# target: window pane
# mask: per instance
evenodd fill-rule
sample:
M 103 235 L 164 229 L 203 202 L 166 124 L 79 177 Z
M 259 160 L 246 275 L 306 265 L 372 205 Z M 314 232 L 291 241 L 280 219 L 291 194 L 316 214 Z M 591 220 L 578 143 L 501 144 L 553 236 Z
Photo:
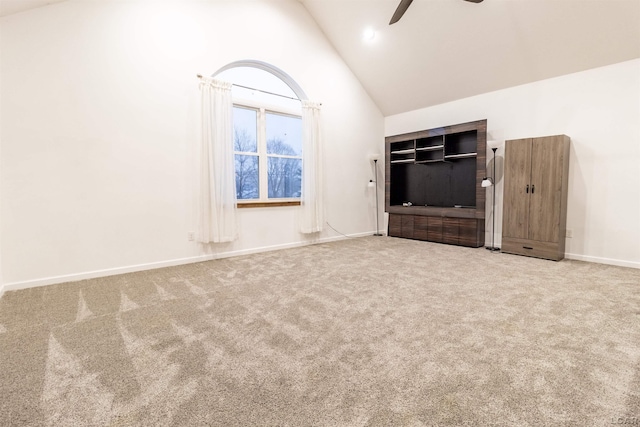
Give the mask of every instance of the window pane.
M 250 100 L 255 104 L 262 104 L 282 106 L 288 109 L 300 109 L 300 101 L 296 99 L 291 99 L 263 92 L 264 91 L 282 95 L 293 98 L 297 98 L 295 92 L 282 80 L 270 72 L 251 66 L 246 67 L 236 67 L 228 69 L 216 75 L 216 79 L 234 83 L 232 90 L 232 95 L 234 99 L 246 99 Z M 258 91 L 248 88 L 257 88 L 263 91 Z
M 301 118 L 272 113 L 266 113 L 266 127 L 267 149 L 267 154 L 275 154 L 297 156 L 302 156 L 302 127 Z
M 236 195 L 237 199 L 255 199 L 259 198 L 259 174 L 258 157 L 251 155 L 235 155 L 236 187 Z
M 234 132 L 234 151 L 239 152 L 257 152 L 257 111 L 250 109 L 238 107 L 234 107 L 233 110 Z
M 302 159 L 293 159 L 269 156 L 268 159 L 268 198 L 299 198 L 301 195 Z

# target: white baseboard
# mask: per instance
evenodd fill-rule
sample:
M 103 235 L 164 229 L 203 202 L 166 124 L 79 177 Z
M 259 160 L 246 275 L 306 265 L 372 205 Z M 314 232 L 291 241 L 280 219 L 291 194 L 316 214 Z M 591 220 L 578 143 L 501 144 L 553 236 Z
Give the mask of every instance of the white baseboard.
M 213 254 L 193 257 L 151 263 L 134 265 L 72 274 L 66 275 L 54 276 L 38 279 L 4 284 L 3 291 L 9 291 L 56 284 L 109 276 L 174 266 L 210 260 L 214 258 Z
M 598 257 L 577 254 L 565 253 L 565 258 L 568 259 L 582 261 L 604 264 L 625 267 L 640 269 L 640 262 L 628 261 L 613 259 Z
M 156 269 L 231 257 L 292 248 L 353 238 L 372 236 L 374 232 L 365 232 L 339 236 L 327 237 L 311 241 L 304 241 L 246 249 L 215 254 L 210 254 L 143 264 L 64 275 L 11 283 L 0 285 L 0 298 L 5 291 L 9 291 L 76 281 L 97 278 L 140 271 Z M 565 258 L 574 260 L 605 264 L 640 269 L 640 262 L 636 262 L 566 253 Z
M 251 254 L 292 248 L 353 238 L 362 237 L 373 235 L 374 232 L 365 232 L 346 235 L 321 238 L 316 240 L 303 241 L 269 246 L 232 251 L 222 253 L 202 255 L 198 256 L 143 264 L 77 273 L 67 275 L 55 276 L 32 280 L 8 283 L 0 286 L 0 298 L 5 291 L 10 291 L 77 281 L 155 269 L 219 259 Z

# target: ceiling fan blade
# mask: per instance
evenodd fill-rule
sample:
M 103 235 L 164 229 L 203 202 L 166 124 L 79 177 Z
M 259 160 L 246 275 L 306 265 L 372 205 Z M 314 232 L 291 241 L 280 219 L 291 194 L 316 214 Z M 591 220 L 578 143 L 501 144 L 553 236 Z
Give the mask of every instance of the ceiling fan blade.
M 466 1 L 475 3 L 479 3 L 483 1 L 484 0 L 464 0 Z
M 413 0 L 401 0 L 400 4 L 399 5 L 393 15 L 389 23 L 389 25 L 391 25 L 399 21 L 406 11 L 411 4 Z

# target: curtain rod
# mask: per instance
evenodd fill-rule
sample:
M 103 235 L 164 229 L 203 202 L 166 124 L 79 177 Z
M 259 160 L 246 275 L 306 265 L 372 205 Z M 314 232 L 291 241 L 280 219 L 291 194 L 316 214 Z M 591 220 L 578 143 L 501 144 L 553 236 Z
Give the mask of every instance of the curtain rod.
M 292 97 L 280 94 L 267 91 L 242 85 L 238 84 L 232 83 L 233 86 L 239 87 L 260 92 L 271 95 L 290 99 L 302 102 L 299 98 Z M 197 74 L 197 75 L 198 80 L 203 78 L 203 76 L 199 74 Z

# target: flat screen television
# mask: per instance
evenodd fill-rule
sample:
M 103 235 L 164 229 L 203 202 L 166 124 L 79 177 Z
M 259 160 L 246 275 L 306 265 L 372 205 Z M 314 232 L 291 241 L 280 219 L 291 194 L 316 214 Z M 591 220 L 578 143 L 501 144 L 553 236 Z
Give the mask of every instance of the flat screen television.
M 449 161 L 443 161 L 420 164 L 391 164 L 391 172 L 390 205 L 401 205 L 410 201 L 413 206 L 452 207 L 461 207 L 476 208 L 476 158 L 466 158 Z

